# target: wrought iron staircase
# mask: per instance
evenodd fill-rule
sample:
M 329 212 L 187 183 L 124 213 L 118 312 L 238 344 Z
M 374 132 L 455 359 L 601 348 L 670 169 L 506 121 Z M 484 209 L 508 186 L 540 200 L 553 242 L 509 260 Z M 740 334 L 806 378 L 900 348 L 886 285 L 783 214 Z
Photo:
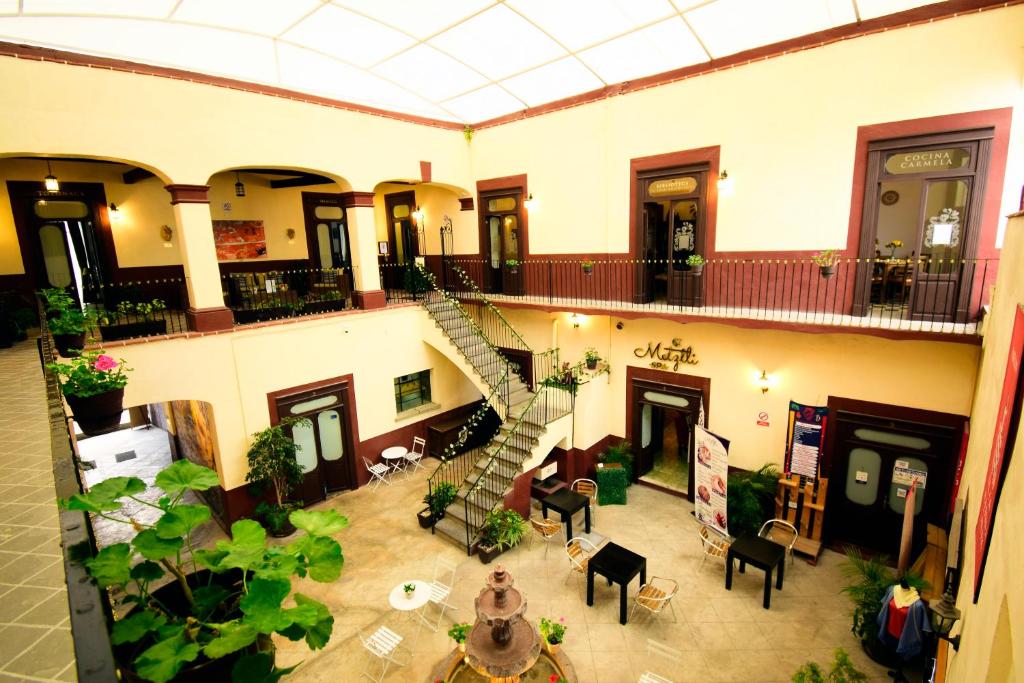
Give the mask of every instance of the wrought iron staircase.
M 434 521 L 433 529 L 472 552 L 488 511 L 501 505 L 514 480 L 523 470 L 523 464 L 532 458 L 542 446 L 549 449 L 554 443 L 547 443 L 548 425 L 572 412 L 573 398 L 570 392 L 558 387 L 546 385 L 543 380 L 554 376 L 558 369 L 557 350 L 536 354 L 482 293 L 476 292 L 477 298 L 491 315 L 487 328 L 500 330 L 499 335 L 503 341 L 513 339 L 517 350 L 530 352 L 535 386 L 526 385 L 519 373 L 521 368 L 507 359 L 484 331 L 481 325 L 457 299 L 437 286 L 434 276 L 423 272 L 433 288 L 424 298 L 422 304 L 435 323 L 489 390 L 485 403 L 468 421 L 457 441 L 442 454 L 442 462 L 428 480 L 428 494 L 445 482 L 457 488 L 455 500 L 446 508 L 444 518 Z M 498 414 L 500 424 L 493 433 L 481 435 L 489 439 L 487 445 L 457 453 L 474 432 L 484 428 L 484 413 L 490 408 Z

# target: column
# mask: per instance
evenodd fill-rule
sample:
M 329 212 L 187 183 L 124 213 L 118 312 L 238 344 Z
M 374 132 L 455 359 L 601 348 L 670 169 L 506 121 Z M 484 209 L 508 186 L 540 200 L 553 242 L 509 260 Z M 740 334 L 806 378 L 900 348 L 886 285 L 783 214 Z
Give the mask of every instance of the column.
M 207 185 L 189 185 L 175 184 L 166 186 L 174 212 L 189 300 L 189 306 L 186 314 L 189 329 L 199 332 L 231 329 L 234 323 L 232 311 L 224 305 L 221 279 L 214 242 Z
M 374 192 L 348 192 L 343 193 L 352 259 L 354 287 L 353 296 L 353 305 L 357 308 L 367 309 L 382 308 L 386 303 L 385 294 L 381 286 L 378 262 L 377 239 L 373 203 Z

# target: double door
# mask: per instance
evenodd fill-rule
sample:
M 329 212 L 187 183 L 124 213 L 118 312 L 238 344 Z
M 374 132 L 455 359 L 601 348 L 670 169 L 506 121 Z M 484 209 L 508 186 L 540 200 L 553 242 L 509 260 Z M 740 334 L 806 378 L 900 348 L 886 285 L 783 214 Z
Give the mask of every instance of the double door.
M 355 488 L 354 451 L 352 445 L 348 406 L 348 384 L 340 384 L 277 398 L 277 408 L 279 417 L 304 417 L 308 421 L 291 427 L 291 436 L 298 448 L 296 458 L 304 473 L 304 480 L 293 492 L 291 498 L 310 504 L 325 499 L 328 492 Z

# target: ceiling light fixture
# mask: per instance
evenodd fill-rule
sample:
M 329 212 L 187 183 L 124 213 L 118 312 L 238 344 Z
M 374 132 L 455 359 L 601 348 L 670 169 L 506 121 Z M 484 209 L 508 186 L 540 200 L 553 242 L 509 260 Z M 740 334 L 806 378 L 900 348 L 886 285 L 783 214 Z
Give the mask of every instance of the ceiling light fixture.
M 44 184 L 46 191 L 55 193 L 59 191 L 60 189 L 58 178 L 52 174 L 49 160 L 46 161 L 48 174 L 44 179 Z
M 734 180 L 728 176 L 727 170 L 723 170 L 720 174 L 717 185 L 719 196 L 726 197 L 731 196 L 734 191 Z
M 236 182 L 234 186 L 235 190 L 235 197 L 246 197 L 246 192 L 245 185 L 241 182 L 239 173 L 240 172 L 236 171 Z

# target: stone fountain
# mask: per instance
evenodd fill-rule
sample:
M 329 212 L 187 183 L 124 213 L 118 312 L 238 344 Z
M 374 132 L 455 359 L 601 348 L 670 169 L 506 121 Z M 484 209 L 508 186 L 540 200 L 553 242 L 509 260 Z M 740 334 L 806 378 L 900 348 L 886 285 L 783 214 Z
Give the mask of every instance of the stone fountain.
M 523 618 L 527 606 L 526 599 L 520 591 L 513 587 L 514 579 L 501 564 L 486 578 L 487 587 L 483 589 L 475 600 L 476 621 L 466 638 L 466 661 L 473 670 L 489 678 L 492 683 L 518 683 L 522 674 L 534 666 L 540 656 L 541 640 L 537 629 Z

